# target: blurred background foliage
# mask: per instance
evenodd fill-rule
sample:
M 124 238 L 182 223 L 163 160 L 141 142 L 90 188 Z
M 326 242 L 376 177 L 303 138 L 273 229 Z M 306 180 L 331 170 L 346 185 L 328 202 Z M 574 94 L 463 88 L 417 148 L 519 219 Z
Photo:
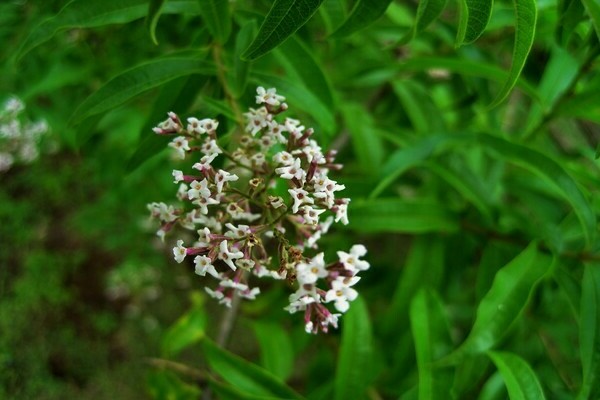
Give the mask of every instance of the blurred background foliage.
M 250 399 L 267 398 L 368 399 L 592 399 L 600 397 L 600 243 L 598 239 L 600 119 L 600 9 L 594 0 L 431 1 L 237 1 L 195 0 L 43 1 L 5 0 L 0 6 L 0 101 L 16 95 L 26 103 L 29 118 L 47 120 L 60 149 L 27 166 L 16 166 L 0 176 L 0 398 L 21 399 L 107 398 L 197 398 Z M 327 255 L 358 242 L 366 244 L 371 267 L 358 286 L 360 296 L 343 319 L 340 330 L 321 336 L 305 335 L 301 320 L 283 312 L 289 290 L 264 284 L 260 298 L 242 306 L 226 350 L 215 345 L 224 311 L 203 296 L 204 281 L 193 274 L 193 265 L 173 263 L 169 238 L 164 245 L 154 237 L 145 206 L 149 201 L 173 201 L 172 169 L 181 167 L 162 150 L 167 144 L 149 130 L 171 110 L 185 116 L 219 118 L 223 134 L 236 129 L 231 107 L 252 106 L 254 86 L 276 87 L 325 148 L 336 148 L 345 167 L 338 176 L 351 200 L 349 226 L 335 229 L 321 245 Z

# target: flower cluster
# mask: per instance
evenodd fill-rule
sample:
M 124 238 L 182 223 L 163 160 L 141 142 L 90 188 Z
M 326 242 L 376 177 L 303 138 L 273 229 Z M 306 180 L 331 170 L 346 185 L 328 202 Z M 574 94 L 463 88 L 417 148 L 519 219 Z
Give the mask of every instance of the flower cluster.
M 339 251 L 337 261 L 326 263 L 323 252 L 307 258 L 304 254 L 318 249 L 318 241 L 334 222 L 348 223 L 347 210 L 350 199 L 335 196 L 345 187 L 329 177 L 329 171 L 341 169 L 341 165 L 335 163 L 335 151 L 324 151 L 312 137 L 314 130 L 304 127 L 299 120 L 279 117 L 288 107 L 283 96 L 278 95 L 275 90 L 258 87 L 256 98 L 259 108 L 251 108 L 244 115 L 246 121 L 245 128 L 232 139 L 239 147 L 230 149 L 218 144 L 216 132 L 220 122 L 213 119 L 187 118 L 187 125 L 174 113 L 170 112 L 167 119 L 154 128 L 155 134 L 176 136 L 169 144 L 179 159 L 193 158 L 193 173 L 187 174 L 180 170 L 173 170 L 174 183 L 180 185 L 176 195 L 182 203 L 177 207 L 163 203 L 152 203 L 148 206 L 152 217 L 160 221 L 158 236 L 162 238 L 177 225 L 193 232 L 198 238 L 187 246 L 181 238 L 173 249 L 174 259 L 180 263 L 187 257 L 193 257 L 196 273 L 201 276 L 209 275 L 219 281 L 215 289 L 206 288 L 207 293 L 229 307 L 234 295 L 253 300 L 260 292 L 259 287 L 250 287 L 250 276 L 287 280 L 296 290 L 289 298 L 290 304 L 285 308 L 291 313 L 304 312 L 306 332 L 328 331 L 329 326 L 337 327 L 338 318 L 358 295 L 353 286 L 359 281 L 358 272 L 369 269 L 369 264 L 360 258 L 367 254 L 364 245 L 354 245 L 348 253 Z
M 39 157 L 39 143 L 42 136 L 48 131 L 48 125 L 44 120 L 34 123 L 27 122 L 23 124 L 20 116 L 25 108 L 25 104 L 19 99 L 14 97 L 7 100 L 0 111 L 0 173 L 9 170 L 16 162 L 25 164 L 30 163 Z

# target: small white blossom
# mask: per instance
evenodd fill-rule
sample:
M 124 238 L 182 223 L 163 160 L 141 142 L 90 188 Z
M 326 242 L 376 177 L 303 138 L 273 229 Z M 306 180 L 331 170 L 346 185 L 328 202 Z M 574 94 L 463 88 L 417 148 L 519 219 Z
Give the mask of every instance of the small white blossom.
M 206 256 L 200 255 L 195 257 L 194 261 L 195 265 L 195 273 L 201 276 L 205 276 L 207 272 L 216 278 L 219 278 L 219 275 L 215 268 L 212 264 L 212 260 Z
M 215 156 L 222 153 L 222 151 L 215 140 L 213 139 L 207 139 L 203 145 L 201 147 L 202 152 L 207 156 L 212 157 L 210 156 Z
M 308 205 L 303 205 L 305 206 L 300 207 L 301 214 L 303 217 L 306 223 L 310 225 L 317 225 L 319 221 L 319 215 L 326 211 L 322 209 L 317 209 L 312 207 Z
M 233 251 L 235 252 L 230 251 L 227 244 L 227 240 L 223 240 L 220 244 L 219 248 L 220 250 L 218 254 L 218 258 L 225 262 L 231 269 L 235 271 L 237 269 L 232 260 L 238 259 L 243 257 L 243 253 L 240 251 Z
M 343 313 L 347 311 L 349 307 L 349 301 L 353 301 L 357 297 L 358 293 L 352 288 L 344 283 L 342 279 L 339 278 L 331 282 L 331 289 L 326 293 L 325 300 L 327 302 L 334 302 L 334 305 L 337 310 Z
M 190 183 L 190 188 L 188 191 L 188 196 L 189 200 L 193 200 L 199 198 L 209 198 L 211 194 L 210 189 L 208 189 L 208 182 L 206 178 L 199 182 L 195 180 Z
M 178 170 L 173 170 L 172 173 L 174 180 L 173 184 L 174 183 L 178 183 L 184 181 L 184 175 L 182 171 Z
M 174 139 L 173 140 L 169 145 L 171 147 L 175 150 L 177 156 L 181 159 L 185 159 L 186 151 L 192 150 L 191 149 L 188 142 L 186 138 L 182 136 L 179 136 Z
M 298 213 L 299 207 L 303 204 L 314 204 L 314 200 L 310 197 L 309 198 L 309 193 L 305 190 L 301 188 L 294 189 L 287 189 L 295 203 L 292 206 L 292 211 L 294 214 Z
M 185 258 L 187 254 L 187 250 L 183 245 L 183 240 L 178 240 L 177 243 L 176 247 L 173 248 L 174 258 L 178 263 L 182 263 Z
M 350 250 L 350 254 L 339 250 L 337 253 L 340 263 L 342 263 L 346 269 L 352 271 L 356 271 L 367 270 L 370 266 L 368 262 L 360 259 L 362 257 L 367 253 L 365 246 L 359 244 L 353 246 Z
M 329 274 L 325 267 L 324 257 L 324 253 L 319 253 L 308 262 L 306 263 L 298 263 L 296 266 L 296 275 L 299 283 L 303 285 L 306 284 L 313 284 L 320 278 L 324 278 Z
M 266 89 L 262 87 L 257 87 L 256 104 L 262 104 L 264 103 L 275 106 L 280 106 L 281 102 L 285 101 L 285 97 L 276 94 L 276 89 L 272 88 Z
M 236 175 L 230 173 L 221 169 L 216 173 L 215 177 L 215 181 L 217 186 L 217 189 L 218 193 L 221 193 L 224 185 L 227 182 L 237 181 L 240 178 Z
M 275 170 L 280 177 L 284 179 L 296 179 L 301 182 L 303 181 L 306 176 L 306 172 L 302 169 L 301 164 L 301 160 L 297 157 L 292 164 L 288 166 L 280 167 Z

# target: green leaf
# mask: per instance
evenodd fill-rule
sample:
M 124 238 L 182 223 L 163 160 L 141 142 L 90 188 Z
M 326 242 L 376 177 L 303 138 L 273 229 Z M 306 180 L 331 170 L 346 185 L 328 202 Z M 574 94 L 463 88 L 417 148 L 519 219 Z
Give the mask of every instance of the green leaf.
M 575 318 L 579 323 L 580 317 L 580 310 L 582 294 L 581 284 L 572 274 L 566 266 L 559 264 L 553 269 L 553 277 L 563 294 L 567 300 Z
M 508 79 L 490 106 L 491 109 L 504 101 L 518 80 L 534 41 L 537 18 L 537 8 L 535 0 L 513 0 L 516 16 L 516 31 L 511 66 Z
M 219 347 L 211 341 L 207 339 L 203 341 L 203 353 L 207 360 L 212 370 L 219 375 L 224 380 L 234 386 L 237 390 L 251 395 L 276 397 L 287 399 L 303 399 L 300 395 L 287 386 L 276 377 L 269 372 Z
M 435 370 L 432 366 L 432 362 L 446 354 L 451 348 L 451 342 L 449 327 L 441 301 L 435 292 L 425 289 L 421 289 L 410 304 L 410 314 L 411 328 L 415 344 L 415 348 L 419 378 L 418 395 L 419 400 L 434 400 L 446 398 L 450 398 L 450 392 L 452 376 L 448 369 L 439 369 Z
M 265 54 L 278 46 L 307 22 L 319 8 L 323 0 L 275 0 L 272 7 L 260 28 L 257 36 L 252 43 L 243 54 L 242 58 L 248 60 L 254 60 Z
M 178 77 L 195 74 L 210 75 L 214 73 L 214 66 L 210 63 L 201 59 L 197 56 L 191 57 L 178 57 L 159 59 L 136 66 L 124 72 L 112 79 L 85 100 L 77 109 L 71 119 L 70 123 L 76 124 L 91 116 L 110 110 L 146 91 L 166 83 Z
M 437 236 L 433 235 L 420 235 L 413 238 L 410 249 L 399 280 L 391 300 L 391 303 L 384 319 L 384 325 L 386 333 L 390 334 L 400 331 L 405 328 L 408 321 L 408 313 L 411 301 L 420 288 L 426 287 L 437 288 L 442 280 L 444 269 L 444 260 L 445 250 L 444 241 Z
M 159 19 L 164 5 L 167 0 L 149 0 L 149 7 L 148 14 L 146 20 L 146 25 L 153 43 L 157 45 L 158 43 L 155 32 L 157 25 Z
M 243 51 L 249 46 L 256 31 L 256 22 L 253 20 L 249 20 L 242 26 L 237 35 L 235 45 L 234 71 L 232 87 L 237 99 L 241 97 L 245 94 L 251 63 L 246 61 L 241 58 Z
M 504 159 L 529 170 L 549 182 L 556 188 L 558 192 L 572 207 L 580 222 L 586 242 L 589 244 L 593 242 L 596 231 L 596 217 L 592 208 L 579 188 L 576 183 L 561 166 L 552 159 L 537 151 L 521 145 L 509 142 L 500 138 L 486 134 L 477 135 L 480 140 L 487 148 L 500 155 Z
M 57 15 L 46 20 L 36 27 L 22 43 L 15 57 L 17 61 L 34 48 L 49 40 L 58 33 L 65 30 L 76 28 L 88 28 L 114 24 L 123 24 L 142 18 L 148 14 L 148 0 L 73 0 L 63 7 Z M 198 8 L 195 0 L 182 0 L 178 1 L 168 1 L 163 8 L 163 13 L 182 13 L 197 14 Z
M 491 351 L 487 353 L 500 372 L 507 388 L 510 399 L 529 400 L 544 400 L 545 396 L 540 383 L 535 373 L 525 360 L 518 356 L 507 352 L 499 352 Z
M 321 66 L 315 57 L 306 45 L 296 36 L 293 36 L 279 47 L 280 53 L 285 60 L 285 66 L 287 70 L 297 75 L 304 85 L 312 91 L 316 97 L 318 97 L 330 110 L 334 110 L 334 103 L 331 86 Z
M 161 352 L 164 357 L 173 357 L 186 347 L 190 345 L 198 342 L 204 338 L 205 334 L 205 329 L 207 317 L 204 307 L 203 297 L 197 296 L 194 301 L 193 307 L 176 321 L 167 331 L 162 338 L 161 347 Z
M 400 41 L 401 44 L 407 43 L 428 27 L 432 23 L 437 19 L 445 7 L 446 5 L 446 0 L 420 0 L 418 5 L 415 22 L 411 29 Z
M 372 332 L 367 307 L 360 296 L 351 305 L 350 310 L 344 315 L 343 319 L 342 336 L 337 364 L 335 379 L 335 400 L 358 399 L 362 399 L 365 395 L 368 384 L 369 375 L 367 372 L 371 364 L 372 352 Z
M 196 98 L 196 94 L 203 85 L 207 78 L 203 76 L 194 75 L 181 77 L 174 80 L 168 85 L 164 85 L 157 96 L 154 104 L 140 133 L 141 140 L 136 150 L 127 162 L 127 172 L 131 173 L 149 159 L 161 151 L 166 148 L 168 139 L 153 132 L 151 127 L 154 127 L 163 120 L 167 118 L 167 112 L 177 110 L 178 113 L 186 112 L 193 103 Z
M 417 132 L 427 134 L 434 132 L 441 132 L 445 131 L 444 121 L 441 111 L 433 101 L 430 94 L 425 87 L 416 82 L 408 80 L 394 80 L 392 84 L 394 92 L 400 101 L 404 110 L 411 122 L 413 127 Z
M 261 352 L 261 364 L 270 372 L 278 378 L 284 381 L 288 378 L 293 370 L 294 358 L 293 346 L 289 335 L 280 324 L 268 322 L 257 322 L 252 325 L 260 346 Z
M 177 375 L 170 371 L 161 370 L 163 371 L 152 371 L 148 374 L 147 387 L 150 394 L 153 399 L 161 400 L 166 399 L 189 400 L 194 400 L 200 398 L 201 392 L 197 386 L 188 384 L 181 380 Z
M 583 278 L 582 285 L 581 308 L 581 319 L 579 331 L 580 353 L 583 371 L 583 381 L 577 400 L 600 398 L 600 285 L 600 263 L 586 263 Z
M 382 198 L 359 202 L 349 205 L 349 223 L 348 227 L 354 231 L 367 233 L 384 232 L 407 233 L 446 232 L 456 231 L 459 227 L 457 217 L 449 212 L 443 205 L 429 201 L 408 201 L 397 198 Z
M 460 16 L 459 25 L 457 33 L 456 44 L 458 46 L 465 44 L 471 43 L 478 39 L 484 31 L 488 24 L 492 13 L 493 4 L 493 0 L 462 0 L 459 2 L 460 6 Z
M 375 132 L 375 123 L 373 119 L 365 109 L 359 104 L 347 102 L 342 106 L 342 113 L 344 117 L 346 127 L 351 135 L 354 152 L 363 170 L 365 175 L 372 175 L 378 173 L 382 163 L 384 151 L 383 144 L 379 136 Z
M 556 24 L 556 39 L 559 44 L 566 48 L 569 43 L 569 40 L 576 31 L 577 25 L 581 22 L 584 17 L 584 6 L 580 0 L 559 0 L 557 6 L 557 14 L 560 18 Z
M 440 364 L 451 364 L 460 360 L 466 355 L 480 354 L 494 347 L 506 334 L 513 323 L 520 315 L 527 304 L 537 284 L 541 280 L 551 267 L 551 260 L 537 252 L 537 243 L 533 242 L 521 253 L 505 266 L 499 270 L 490 289 L 478 306 L 474 324 L 467 338 L 459 348 L 446 358 L 442 360 Z
M 358 0 L 355 4 L 349 16 L 346 20 L 331 36 L 333 38 L 340 38 L 351 34 L 368 26 L 384 15 L 385 12 L 392 0 Z
M 381 169 L 380 178 L 379 182 L 368 197 L 373 198 L 378 196 L 401 175 L 409 169 L 418 165 L 432 156 L 436 150 L 446 144 L 454 142 L 459 142 L 466 139 L 468 136 L 458 135 L 433 135 L 424 138 L 416 142 L 405 148 L 398 150 L 391 155 Z
M 216 41 L 222 44 L 226 43 L 231 33 L 231 23 L 232 19 L 230 15 L 229 1 L 225 0 L 198 0 L 203 20 L 209 31 Z
M 581 0 L 584 5 L 586 10 L 592 21 L 592 23 L 599 40 L 600 40 L 600 3 L 596 0 Z

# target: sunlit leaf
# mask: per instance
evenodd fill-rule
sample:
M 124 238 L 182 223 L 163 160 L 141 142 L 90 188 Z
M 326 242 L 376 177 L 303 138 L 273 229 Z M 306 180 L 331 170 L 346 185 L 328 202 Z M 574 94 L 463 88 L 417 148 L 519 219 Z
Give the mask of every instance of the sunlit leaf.
M 219 43 L 223 44 L 227 41 L 231 32 L 231 19 L 229 7 L 229 1 L 219 0 L 198 0 L 203 21 L 211 34 Z
M 596 0 L 582 0 L 586 10 L 592 21 L 595 30 L 599 40 L 600 40 L 600 3 Z
M 149 0 L 149 7 L 148 14 L 146 18 L 146 25 L 149 32 L 151 38 L 154 44 L 158 44 L 156 37 L 156 27 L 166 0 Z
M 67 29 L 96 27 L 113 24 L 122 24 L 143 18 L 148 14 L 148 0 L 73 0 L 62 8 L 60 12 L 55 16 L 46 20 L 36 27 L 23 42 L 16 55 L 17 60 L 36 47 L 51 39 L 56 34 Z M 197 0 L 173 0 L 167 2 L 162 9 L 162 14 L 179 13 L 198 14 Z
M 360 296 L 351 305 L 350 309 L 343 317 L 342 336 L 335 377 L 335 394 L 334 399 L 339 400 L 343 400 L 352 398 L 359 399 L 364 397 L 367 388 L 369 375 L 367 372 L 370 367 L 372 356 L 372 332 L 367 307 Z
M 203 353 L 207 360 L 212 370 L 220 376 L 224 380 L 232 385 L 241 392 L 253 395 L 275 397 L 289 399 L 303 399 L 300 395 L 287 386 L 280 380 L 269 372 L 260 367 L 245 360 L 219 347 L 211 341 L 207 339 L 203 341 Z
M 350 223 L 348 227 L 353 230 L 366 233 L 379 232 L 414 233 L 437 232 L 448 232 L 455 231 L 459 226 L 456 216 L 449 212 L 447 208 L 440 204 L 429 201 L 409 201 L 397 198 L 382 198 L 353 203 L 350 204 L 348 213 Z
M 524 66 L 534 41 L 537 18 L 537 6 L 535 0 L 513 0 L 516 16 L 516 31 L 511 66 L 508 79 L 490 106 L 494 107 L 501 103 L 508 96 L 518 79 Z
M 600 263 L 586 263 L 582 284 L 581 309 L 581 319 L 579 331 L 580 350 L 583 373 L 583 381 L 577 400 L 600 398 L 600 360 L 598 356 L 600 353 Z
M 452 379 L 450 369 L 433 369 L 432 362 L 445 355 L 451 348 L 452 342 L 450 336 L 449 327 L 441 301 L 435 293 L 426 289 L 421 289 L 410 303 L 410 317 L 411 327 L 415 344 L 419 381 L 419 400 L 435 400 L 445 398 L 450 398 L 450 391 Z
M 385 12 L 392 0 L 358 0 L 355 4 L 349 16 L 343 24 L 332 34 L 332 38 L 340 38 L 351 34 L 366 27 L 374 22 L 382 16 Z
M 323 0 L 275 0 L 272 7 L 260 28 L 257 36 L 247 50 L 243 53 L 242 58 L 249 60 L 254 60 L 278 46 L 307 22 L 319 8 Z
M 460 6 L 460 17 L 456 40 L 456 44 L 459 46 L 465 44 L 471 43 L 478 39 L 484 31 L 488 24 L 492 13 L 493 4 L 493 0 L 462 0 L 459 2 Z
M 195 56 L 193 57 L 179 57 L 159 59 L 139 65 L 120 74 L 112 79 L 81 103 L 72 117 L 71 123 L 76 124 L 91 116 L 107 111 L 120 105 L 143 92 L 161 85 L 179 77 L 195 74 L 210 75 L 214 73 L 214 65 Z
M 518 356 L 507 352 L 500 352 L 490 351 L 488 354 L 500 372 L 507 388 L 510 399 L 535 400 L 542 400 L 546 398 L 540 383 L 535 373 L 525 360 Z
M 268 322 L 253 322 L 254 332 L 258 340 L 261 350 L 261 362 L 265 369 L 283 381 L 287 379 L 293 370 L 294 356 L 291 338 L 280 324 Z
M 480 354 L 492 348 L 504 337 L 515 320 L 520 316 L 537 284 L 549 270 L 552 263 L 549 258 L 538 253 L 537 248 L 537 243 L 533 242 L 521 253 L 509 263 L 499 270 L 490 289 L 478 306 L 474 324 L 467 338 L 459 348 L 441 362 L 444 363 L 455 363 L 466 355 Z
M 479 139 L 487 148 L 500 155 L 506 160 L 527 169 L 546 180 L 556 187 L 559 193 L 566 201 L 570 203 L 581 224 L 586 241 L 588 244 L 593 242 L 596 231 L 596 217 L 593 210 L 576 183 L 558 163 L 547 156 L 537 151 L 521 145 L 509 142 L 500 138 L 486 134 L 480 134 Z

